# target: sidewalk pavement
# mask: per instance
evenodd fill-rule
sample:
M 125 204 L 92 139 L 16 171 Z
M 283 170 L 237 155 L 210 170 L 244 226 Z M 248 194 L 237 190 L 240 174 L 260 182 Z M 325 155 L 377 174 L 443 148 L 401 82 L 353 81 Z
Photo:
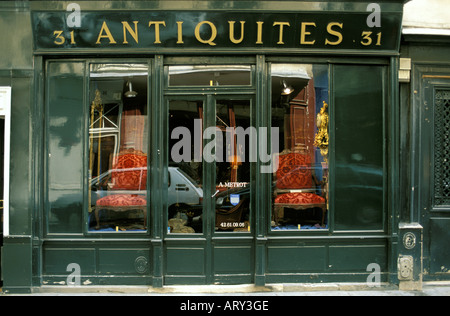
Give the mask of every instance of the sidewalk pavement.
M 256 287 L 252 285 L 240 285 L 232 286 L 224 285 L 196 286 L 168 286 L 161 289 L 146 287 L 72 287 L 50 286 L 33 289 L 33 293 L 27 294 L 12 294 L 0 292 L 0 295 L 4 297 L 13 296 L 149 296 L 158 297 L 165 296 L 218 297 L 222 296 L 239 297 L 256 297 L 261 296 L 265 297 L 314 296 L 450 296 L 450 282 L 434 282 L 432 283 L 424 283 L 421 291 L 400 291 L 397 286 L 391 285 L 382 285 L 377 288 L 369 288 L 363 284 L 286 284 L 268 285 L 264 287 Z

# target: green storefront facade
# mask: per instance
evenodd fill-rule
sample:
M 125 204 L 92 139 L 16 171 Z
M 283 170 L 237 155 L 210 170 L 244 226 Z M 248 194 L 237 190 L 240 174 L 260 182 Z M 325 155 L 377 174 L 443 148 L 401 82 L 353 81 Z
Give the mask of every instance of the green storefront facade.
M 416 171 L 429 175 L 415 163 L 423 162 L 415 145 L 428 143 L 415 127 L 415 110 L 409 107 L 409 84 L 399 84 L 400 56 L 401 36 L 403 0 L 374 3 L 359 1 L 79 1 L 19 1 L 0 4 L 1 28 L 0 87 L 11 87 L 11 110 L 9 204 L 4 217 L 1 265 L 4 292 L 31 292 L 50 286 L 145 286 L 159 288 L 168 285 L 253 284 L 346 282 L 420 285 L 421 279 L 445 279 L 445 271 L 423 273 L 423 266 L 445 265 L 446 253 L 437 251 L 446 235 L 445 208 L 427 214 L 427 224 L 421 219 L 416 194 L 425 194 Z M 436 250 L 440 262 L 427 262 Z M 437 234 L 429 247 L 429 228 Z M 422 77 L 422 65 L 415 70 Z M 417 54 L 412 46 L 408 54 Z

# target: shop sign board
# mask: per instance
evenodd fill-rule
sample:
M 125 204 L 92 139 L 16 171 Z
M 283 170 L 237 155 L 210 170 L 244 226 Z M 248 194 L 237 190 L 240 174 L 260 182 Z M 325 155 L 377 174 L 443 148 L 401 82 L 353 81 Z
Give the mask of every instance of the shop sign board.
M 398 52 L 400 41 L 401 20 L 402 16 L 401 12 L 379 12 L 370 10 L 363 12 L 332 12 L 328 11 L 318 12 L 247 12 L 213 11 L 204 12 L 192 11 L 79 11 L 73 20 L 69 11 L 33 11 L 32 15 L 35 50 L 44 52 L 110 50 L 128 50 L 149 52 L 198 50 L 216 51 L 239 50 L 256 52 L 277 51 L 327 51 L 334 50 L 346 52 Z

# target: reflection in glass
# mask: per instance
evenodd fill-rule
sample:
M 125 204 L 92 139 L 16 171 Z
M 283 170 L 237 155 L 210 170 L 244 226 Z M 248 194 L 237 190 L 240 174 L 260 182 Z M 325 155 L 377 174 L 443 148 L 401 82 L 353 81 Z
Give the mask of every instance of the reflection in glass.
M 328 67 L 324 65 L 280 64 L 273 64 L 271 73 L 272 85 L 272 127 L 278 127 L 280 135 L 279 144 L 280 151 L 277 155 L 279 159 L 278 169 L 273 173 L 273 185 L 272 230 L 295 230 L 328 229 L 328 223 L 328 132 Z
M 221 142 L 216 141 L 216 146 L 221 148 L 215 148 L 224 154 L 220 161 L 216 161 L 216 193 L 215 197 L 216 213 L 216 231 L 225 232 L 246 232 L 250 231 L 250 134 L 254 129 L 250 128 L 251 121 L 250 117 L 251 113 L 250 100 L 221 100 L 216 102 L 216 124 L 217 132 L 222 133 Z
M 141 231 L 147 229 L 147 172 L 148 140 L 147 99 L 147 64 L 95 64 L 90 67 L 89 148 L 89 182 L 90 186 L 89 205 L 89 231 Z
M 169 66 L 169 86 L 236 86 L 240 85 L 245 86 L 251 85 L 251 67 L 243 65 L 196 65 L 194 66 Z
M 47 124 L 48 158 L 47 162 L 48 178 L 48 210 L 48 233 L 78 233 L 82 232 L 83 212 L 83 176 L 84 164 L 81 158 L 84 151 L 84 138 L 81 132 L 84 127 L 83 101 L 84 81 L 84 62 L 48 62 L 48 88 L 47 92 L 48 108 Z
M 186 234 L 199 233 L 203 233 L 203 192 L 202 188 L 203 182 L 203 166 L 201 153 L 203 132 L 203 101 L 197 101 L 175 100 L 169 102 L 169 166 L 168 170 L 169 174 L 168 197 L 168 234 L 174 234 L 181 233 Z

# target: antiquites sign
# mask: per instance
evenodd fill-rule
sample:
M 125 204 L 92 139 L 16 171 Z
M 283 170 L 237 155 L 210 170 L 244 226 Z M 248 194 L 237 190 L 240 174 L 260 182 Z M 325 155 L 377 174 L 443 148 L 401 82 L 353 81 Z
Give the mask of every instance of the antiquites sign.
M 317 12 L 295 13 L 242 12 L 152 11 L 101 11 L 81 12 L 33 12 L 33 22 L 35 49 L 39 51 L 84 50 L 124 50 L 128 49 L 157 52 L 167 50 L 234 50 L 239 49 L 245 51 L 296 50 L 331 50 L 378 52 L 399 51 L 401 14 L 397 13 L 386 13 L 373 11 L 344 13 L 328 12 Z

